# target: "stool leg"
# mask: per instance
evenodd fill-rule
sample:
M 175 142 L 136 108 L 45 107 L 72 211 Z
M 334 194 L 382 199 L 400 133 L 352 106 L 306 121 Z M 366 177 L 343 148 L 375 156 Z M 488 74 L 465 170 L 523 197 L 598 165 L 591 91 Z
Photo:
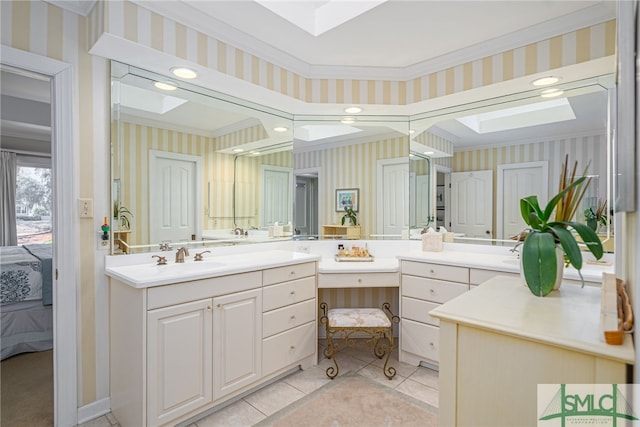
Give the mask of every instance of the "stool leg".
M 339 369 L 335 355 L 335 347 L 333 341 L 333 331 L 331 331 L 327 325 L 327 341 L 328 345 L 324 351 L 324 356 L 332 360 L 335 366 L 329 366 L 326 370 L 326 374 L 330 379 L 334 379 L 339 373 Z
M 382 333 L 386 338 L 388 342 L 388 352 L 386 353 L 386 357 L 384 365 L 383 370 L 384 375 L 390 380 L 396 375 L 396 370 L 392 366 L 387 367 L 388 365 L 389 359 L 393 349 L 393 334 L 390 330 L 389 333 Z

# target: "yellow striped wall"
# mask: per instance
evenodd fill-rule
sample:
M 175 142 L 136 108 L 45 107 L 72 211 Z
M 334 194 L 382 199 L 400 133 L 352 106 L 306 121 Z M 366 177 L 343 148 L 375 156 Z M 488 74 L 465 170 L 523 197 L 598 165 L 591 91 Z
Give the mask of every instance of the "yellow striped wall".
M 199 156 L 203 159 L 203 173 L 204 181 L 202 193 L 203 207 L 203 229 L 229 229 L 234 227 L 232 207 L 234 175 L 234 155 L 216 152 L 216 147 L 221 146 L 215 138 L 163 129 L 122 121 L 120 130 L 122 158 L 121 195 L 122 204 L 135 214 L 131 224 L 130 245 L 136 245 L 154 243 L 149 241 L 149 186 L 149 150 L 155 150 Z M 292 167 L 292 152 L 283 151 L 254 157 L 250 156 L 238 156 L 236 162 L 236 224 L 242 226 L 259 226 L 259 165 L 264 164 L 286 167 Z M 236 144 L 247 143 L 240 138 L 245 137 L 251 139 L 257 133 L 250 131 L 240 130 L 231 135 L 225 135 L 226 141 L 232 141 Z
M 100 79 L 98 75 L 109 76 L 107 60 L 88 55 L 87 39 L 90 23 L 87 19 L 48 3 L 37 1 L 0 1 L 0 36 L 2 45 L 65 62 L 72 65 L 72 79 L 74 99 L 73 111 L 74 141 L 64 141 L 75 145 L 79 197 L 94 199 L 96 206 L 109 206 L 109 186 L 101 187 L 106 180 L 105 176 L 97 176 L 95 171 L 108 170 L 108 138 L 104 135 L 96 135 L 96 129 L 109 128 L 108 118 L 95 117 L 95 110 L 105 109 L 101 105 L 108 105 L 107 90 L 109 83 L 106 78 Z M 106 319 L 97 320 L 95 312 L 103 312 L 104 301 L 97 298 L 98 293 L 104 292 L 106 281 L 96 282 L 96 239 L 97 221 L 101 221 L 103 215 L 96 211 L 96 221 L 76 221 L 80 237 L 78 254 L 67 254 L 71 256 L 78 256 L 79 269 L 76 283 L 66 284 L 78 288 L 78 407 L 108 396 L 108 373 L 104 361 L 108 354 L 98 354 L 97 346 L 105 349 L 104 343 L 97 343 L 97 328 L 99 323 L 105 324 Z M 100 92 L 96 92 L 95 87 L 105 88 Z M 66 331 L 56 331 L 62 334 Z M 93 162 L 100 162 L 99 166 Z
M 344 213 L 335 210 L 335 189 L 359 188 L 359 202 L 358 221 L 361 226 L 361 232 L 362 238 L 368 238 L 371 234 L 375 234 L 377 221 L 377 161 L 385 159 L 402 158 L 406 161 L 409 153 L 409 146 L 407 137 L 399 137 L 384 140 L 305 152 L 294 153 L 295 169 L 320 168 L 319 179 L 319 204 L 321 209 L 318 215 L 319 225 L 338 224 Z
M 294 98 L 308 102 L 327 103 L 404 105 L 485 86 L 545 71 L 614 55 L 615 51 L 615 20 L 584 28 L 494 55 L 476 59 L 444 70 L 440 70 L 406 81 L 307 78 L 168 18 L 159 15 L 128 1 L 119 2 L 99 2 L 99 7 L 105 10 L 95 12 L 96 29 L 144 46 Z M 99 25 L 103 16 L 105 21 L 103 26 Z
M 558 138 L 523 144 L 455 152 L 453 158 L 453 172 L 464 172 L 482 170 L 492 170 L 494 175 L 494 195 L 497 194 L 497 181 L 498 165 L 540 161 L 548 160 L 549 182 L 549 195 L 556 194 L 561 167 L 567 154 L 569 155 L 569 163 L 572 167 L 574 161 L 578 160 L 578 171 L 582 172 L 587 165 L 589 165 L 588 174 L 602 177 L 590 184 L 590 191 L 596 191 L 600 198 L 606 198 L 607 157 L 606 152 L 607 139 L 605 134 L 596 134 L 571 137 Z M 494 212 L 496 212 L 496 205 L 494 196 Z M 496 229 L 494 215 L 494 229 Z
M 452 157 L 454 149 L 453 143 L 447 139 L 426 131 L 414 138 L 416 142 L 420 143 L 429 147 L 431 147 L 443 153 L 451 154 L 451 157 L 436 157 L 432 158 L 432 163 L 451 168 L 452 166 Z
M 215 149 L 220 150 L 232 147 L 246 143 L 253 142 L 270 138 L 263 125 L 254 125 L 256 126 L 251 126 L 244 129 L 232 132 L 216 137 L 216 142 Z

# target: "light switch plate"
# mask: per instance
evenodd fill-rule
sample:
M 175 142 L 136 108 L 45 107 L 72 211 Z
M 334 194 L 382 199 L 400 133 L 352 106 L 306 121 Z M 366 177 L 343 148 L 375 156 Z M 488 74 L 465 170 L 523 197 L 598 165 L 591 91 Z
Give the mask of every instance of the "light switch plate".
M 87 198 L 80 198 L 78 199 L 78 203 L 79 217 L 82 218 L 93 218 L 93 199 Z

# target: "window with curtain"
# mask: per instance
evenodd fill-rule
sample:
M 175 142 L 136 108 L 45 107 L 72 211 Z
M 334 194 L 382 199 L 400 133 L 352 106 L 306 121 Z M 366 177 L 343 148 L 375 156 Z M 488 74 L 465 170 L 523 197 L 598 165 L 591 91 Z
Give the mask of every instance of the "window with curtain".
M 52 195 L 52 183 L 51 168 L 47 166 L 36 166 L 19 164 L 17 168 L 16 187 L 16 217 L 17 239 L 18 244 L 41 243 L 52 243 L 52 223 L 51 219 Z

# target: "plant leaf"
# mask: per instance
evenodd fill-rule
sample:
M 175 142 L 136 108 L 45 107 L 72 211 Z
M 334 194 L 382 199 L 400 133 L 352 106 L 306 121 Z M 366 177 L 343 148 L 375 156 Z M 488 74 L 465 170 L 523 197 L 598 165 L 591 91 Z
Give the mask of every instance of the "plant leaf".
M 539 206 L 539 203 L 536 195 L 532 195 L 521 199 L 520 202 L 520 208 L 522 217 L 525 222 L 529 225 L 531 225 L 530 221 L 530 217 L 532 213 L 536 213 L 539 218 L 542 214 L 542 212 Z
M 557 194 L 550 200 L 545 209 L 543 217 L 547 222 L 550 217 L 553 211 L 556 206 L 561 207 L 561 203 L 559 203 L 567 192 L 572 191 L 572 189 L 580 185 L 585 181 L 586 177 L 584 176 L 573 182 Z
M 542 233 L 534 231 L 527 235 L 523 245 L 522 254 L 522 266 L 525 279 L 527 285 L 533 294 L 537 296 L 544 296 L 550 293 L 554 286 L 557 270 L 556 246 L 554 236 L 550 233 Z
M 572 266 L 579 270 L 582 268 L 582 255 L 579 247 L 571 232 L 564 227 L 559 225 L 552 225 L 550 227 L 553 231 L 561 245 L 564 252 L 567 256 Z
M 572 228 L 578 233 L 589 251 L 593 254 L 596 259 L 600 259 L 603 255 L 603 250 L 602 243 L 596 233 L 589 227 L 586 224 L 574 222 L 561 222 L 558 224 L 562 224 Z

